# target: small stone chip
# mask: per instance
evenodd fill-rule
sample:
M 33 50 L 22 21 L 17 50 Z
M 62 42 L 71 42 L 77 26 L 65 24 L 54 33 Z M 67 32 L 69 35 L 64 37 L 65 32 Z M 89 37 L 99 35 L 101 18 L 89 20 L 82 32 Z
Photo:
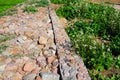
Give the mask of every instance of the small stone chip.
M 52 73 L 46 73 L 48 72 L 44 73 L 42 72 L 43 73 L 40 73 L 41 78 L 42 76 L 42 80 L 59 80 L 59 76 L 60 77 L 58 74 Z
M 46 38 L 42 36 L 39 38 L 39 44 L 44 45 L 46 45 L 47 41 L 47 38 Z

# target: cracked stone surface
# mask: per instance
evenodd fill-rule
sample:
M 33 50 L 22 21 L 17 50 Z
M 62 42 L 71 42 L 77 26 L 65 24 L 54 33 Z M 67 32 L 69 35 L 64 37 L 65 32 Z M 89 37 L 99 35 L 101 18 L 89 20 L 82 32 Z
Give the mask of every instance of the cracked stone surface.
M 64 29 L 61 24 L 58 17 L 56 15 L 54 11 L 54 9 L 53 11 L 50 7 L 49 10 L 51 18 L 53 25 L 53 29 L 55 36 L 56 45 L 57 49 L 57 54 L 59 58 L 60 59 L 58 59 L 60 63 L 59 66 L 61 78 L 63 80 L 90 80 L 90 78 L 86 68 L 82 60 L 79 56 L 74 53 L 76 52 L 72 49 L 71 45 L 72 46 L 70 42 L 70 40 Z
M 7 49 L 0 54 L 0 80 L 90 80 L 90 78 L 86 68 L 81 58 L 77 55 L 75 53 L 71 46 L 70 40 L 61 24 L 60 24 L 59 20 L 54 11 L 49 7 L 40 7 L 37 12 L 33 14 L 24 12 L 18 11 L 18 14 L 14 14 L 13 16 L 4 16 L 0 18 L 0 35 L 7 36 L 5 35 L 9 36 L 14 35 L 14 38 L 11 39 L 4 42 L 0 43 L 0 46 L 4 45 L 8 46 Z

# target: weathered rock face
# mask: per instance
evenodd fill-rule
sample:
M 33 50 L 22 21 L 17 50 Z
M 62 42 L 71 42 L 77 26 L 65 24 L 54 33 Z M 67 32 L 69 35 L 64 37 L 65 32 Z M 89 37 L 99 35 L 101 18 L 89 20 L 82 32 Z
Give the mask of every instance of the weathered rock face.
M 47 43 L 47 38 L 46 38 L 42 36 L 40 36 L 39 40 L 39 44 L 44 45 L 48 44 Z
M 84 80 L 82 79 L 90 80 L 89 76 L 83 62 L 81 58 L 76 55 L 71 47 L 70 40 L 67 35 L 64 29 L 59 22 L 59 20 L 54 11 L 51 11 L 47 8 L 39 8 L 37 13 L 31 14 L 33 13 L 25 13 L 21 11 L 21 7 L 19 7 L 18 14 L 16 14 L 12 16 L 5 16 L 0 18 L 0 35 L 10 35 L 8 36 L 14 35 L 15 37 L 11 40 L 9 40 L 5 42 L 0 43 L 0 46 L 4 44 L 8 46 L 7 49 L 0 54 L 0 80 L 49 80 L 61 80 L 59 79 L 66 80 Z
M 59 80 L 60 78 L 61 77 L 57 74 L 53 73 L 40 73 L 40 75 L 42 79 L 43 80 L 49 80 L 47 79 L 52 80 Z
M 24 71 L 29 72 L 30 72 L 34 69 L 35 69 L 36 66 L 35 65 L 33 62 L 28 62 L 24 64 L 23 69 Z
M 55 37 L 55 39 L 57 50 L 57 55 L 59 58 L 59 63 L 60 61 L 59 65 L 59 69 L 60 73 L 61 76 L 60 76 L 62 80 L 91 80 L 88 73 L 86 68 L 81 58 L 77 55 L 75 53 L 71 46 L 70 40 L 64 29 L 60 23 L 58 18 L 53 10 L 49 9 L 50 11 L 50 15 L 53 25 Z
M 3 43 L 9 46 L 8 47 L 5 51 L 0 54 L 0 80 L 3 79 L 9 79 L 9 78 L 13 80 L 34 80 L 37 75 L 40 72 L 50 72 L 52 73 L 57 72 L 58 63 L 56 63 L 56 67 L 55 65 L 53 70 L 52 66 L 53 68 L 52 63 L 56 61 L 57 60 L 56 55 L 56 46 L 54 42 L 54 37 L 51 23 L 48 15 L 48 9 L 46 8 L 39 8 L 39 12 L 38 12 L 34 14 L 28 13 L 30 14 L 21 12 L 12 16 L 7 16 L 0 18 L 0 33 L 1 35 L 5 34 L 10 35 L 15 35 L 15 38 L 11 39 L 13 40 L 9 40 L 6 42 Z M 11 73 L 9 72 L 7 72 L 11 74 L 11 76 L 4 73 L 7 71 L 11 71 Z M 14 76 L 14 74 L 18 75 L 19 77 L 19 79 Z M 4 55 L 5 57 L 5 58 L 3 57 Z M 39 77 L 38 80 L 40 79 Z M 20 7 L 19 9 L 21 9 Z
M 24 76 L 23 79 L 24 80 L 34 80 L 36 76 L 36 74 L 28 74 Z

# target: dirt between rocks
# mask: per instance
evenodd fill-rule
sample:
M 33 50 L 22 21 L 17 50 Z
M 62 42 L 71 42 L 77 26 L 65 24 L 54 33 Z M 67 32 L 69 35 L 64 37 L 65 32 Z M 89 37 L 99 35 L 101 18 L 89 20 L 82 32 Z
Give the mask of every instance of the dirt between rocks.
M 0 80 L 48 80 L 46 79 L 53 80 L 66 80 L 64 79 L 71 80 L 84 80 L 82 79 L 90 80 L 90 78 L 86 68 L 81 58 L 80 58 L 75 54 L 70 54 L 72 53 L 68 42 L 67 44 L 66 40 L 70 41 L 64 29 L 60 26 L 59 25 L 59 20 L 54 12 L 54 10 L 52 11 L 46 7 L 40 7 L 37 12 L 33 14 L 31 13 L 23 12 L 21 7 L 20 6 L 16 9 L 18 9 L 18 14 L 15 14 L 11 16 L 4 16 L 0 18 L 0 35 L 4 35 L 3 36 L 7 35 L 9 36 L 14 35 L 14 38 L 11 39 L 4 42 L 0 43 L 0 47 L 4 45 L 8 46 L 5 51 L 3 51 L 0 55 Z M 59 53 L 56 52 L 58 51 Z
M 0 80 L 22 80 L 25 76 L 29 75 L 31 75 L 26 78 L 30 77 L 34 77 L 38 75 L 40 71 L 41 72 L 46 72 L 57 73 L 58 68 L 58 60 L 56 57 L 56 47 L 54 41 L 53 31 L 51 25 L 51 24 L 48 13 L 48 8 L 39 8 L 37 13 L 33 14 L 31 13 L 21 12 L 20 8 L 19 7 L 18 14 L 14 14 L 13 16 L 4 16 L 0 18 L 0 35 L 4 35 L 7 34 L 8 36 L 15 35 L 15 38 L 12 39 L 4 42 L 1 44 L 4 44 L 8 46 L 7 49 L 0 54 Z M 34 74 L 34 76 L 32 75 L 29 74 Z M 24 78 L 27 80 L 29 79 Z

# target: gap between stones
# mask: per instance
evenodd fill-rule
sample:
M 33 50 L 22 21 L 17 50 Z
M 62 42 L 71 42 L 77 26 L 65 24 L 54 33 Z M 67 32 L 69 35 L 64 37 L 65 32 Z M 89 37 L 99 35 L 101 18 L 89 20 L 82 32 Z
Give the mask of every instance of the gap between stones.
M 52 28 L 53 32 L 54 40 L 55 46 L 56 44 L 55 35 L 55 31 L 53 25 L 53 23 L 50 12 L 51 9 L 49 5 L 48 7 L 48 14 Z M 60 68 L 61 67 L 60 64 L 60 60 L 58 54 L 57 48 L 56 47 L 56 52 L 55 53 L 58 59 L 58 73 L 60 76 L 60 80 L 64 80 L 62 78 L 62 76 Z

